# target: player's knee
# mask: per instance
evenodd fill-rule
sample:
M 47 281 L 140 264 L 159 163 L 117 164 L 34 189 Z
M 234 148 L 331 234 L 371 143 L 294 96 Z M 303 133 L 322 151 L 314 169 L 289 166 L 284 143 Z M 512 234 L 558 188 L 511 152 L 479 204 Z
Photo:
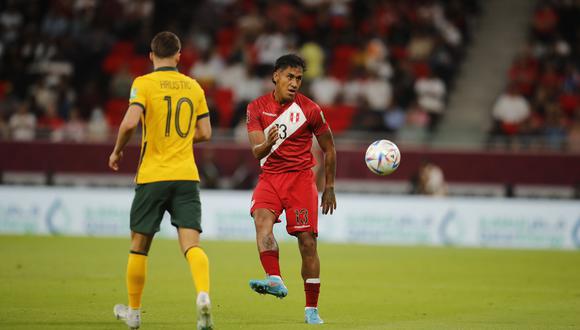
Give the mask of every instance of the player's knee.
M 272 232 L 273 227 L 275 220 L 275 216 L 271 213 L 259 212 L 255 212 L 254 215 L 254 220 L 257 231 L 264 232 Z
M 299 236 L 299 244 L 300 250 L 304 253 L 310 254 L 316 252 L 317 243 L 315 238 L 314 235 L 310 235 L 310 233 L 305 233 Z

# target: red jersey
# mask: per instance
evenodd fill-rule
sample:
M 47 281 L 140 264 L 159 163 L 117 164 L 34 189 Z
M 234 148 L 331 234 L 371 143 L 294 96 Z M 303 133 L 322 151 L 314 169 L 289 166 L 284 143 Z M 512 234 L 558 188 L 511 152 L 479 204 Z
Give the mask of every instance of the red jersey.
M 313 167 L 316 163 L 311 151 L 313 133 L 316 137 L 327 132 L 329 127 L 319 106 L 314 102 L 300 93 L 296 93 L 294 100 L 283 105 L 275 101 L 272 92 L 258 98 L 249 104 L 247 108 L 247 128 L 248 132 L 260 130 L 266 135 L 270 128 L 276 125 L 278 126 L 279 138 L 273 146 L 269 154 L 259 161 L 263 172 L 272 173 L 279 173 L 305 170 Z

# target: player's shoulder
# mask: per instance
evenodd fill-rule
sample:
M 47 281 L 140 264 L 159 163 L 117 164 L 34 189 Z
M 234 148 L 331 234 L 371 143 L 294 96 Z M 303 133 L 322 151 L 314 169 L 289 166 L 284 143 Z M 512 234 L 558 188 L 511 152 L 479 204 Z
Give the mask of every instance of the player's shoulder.
M 134 78 L 134 82 L 145 82 L 150 81 L 152 80 L 151 73 L 147 73 L 149 74 L 143 74 L 145 75 L 138 76 Z
M 139 86 L 145 86 L 152 85 L 154 84 L 156 80 L 152 73 L 148 73 L 140 76 L 138 76 L 133 80 L 133 84 Z
M 320 110 L 320 106 L 314 101 L 309 98 L 303 94 L 299 93 L 297 93 L 294 102 L 302 109 L 308 111 L 318 111 Z

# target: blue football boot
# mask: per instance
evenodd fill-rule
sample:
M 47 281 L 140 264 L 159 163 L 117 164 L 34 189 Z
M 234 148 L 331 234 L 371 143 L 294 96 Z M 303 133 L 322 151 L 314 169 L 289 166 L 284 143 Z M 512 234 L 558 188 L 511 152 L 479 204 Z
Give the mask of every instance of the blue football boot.
M 324 322 L 320 317 L 318 313 L 318 308 L 306 308 L 305 311 L 305 323 L 310 324 L 323 324 Z
M 258 293 L 263 294 L 268 294 L 273 295 L 281 299 L 288 295 L 288 291 L 284 284 L 282 280 L 279 276 L 269 276 L 263 280 L 250 280 L 249 284 L 251 289 Z

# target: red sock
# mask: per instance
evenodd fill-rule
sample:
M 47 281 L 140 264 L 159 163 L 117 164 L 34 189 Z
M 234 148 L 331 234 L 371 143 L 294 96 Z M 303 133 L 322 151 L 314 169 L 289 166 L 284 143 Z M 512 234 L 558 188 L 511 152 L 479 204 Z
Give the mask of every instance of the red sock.
M 279 264 L 279 252 L 276 250 L 265 251 L 260 253 L 260 259 L 263 267 L 265 271 L 268 275 L 272 275 L 281 276 Z
M 305 282 L 304 285 L 305 294 L 306 298 L 306 306 L 304 307 L 317 307 L 319 294 L 320 290 L 320 283 L 318 279 L 315 280 L 319 283 L 309 283 Z

